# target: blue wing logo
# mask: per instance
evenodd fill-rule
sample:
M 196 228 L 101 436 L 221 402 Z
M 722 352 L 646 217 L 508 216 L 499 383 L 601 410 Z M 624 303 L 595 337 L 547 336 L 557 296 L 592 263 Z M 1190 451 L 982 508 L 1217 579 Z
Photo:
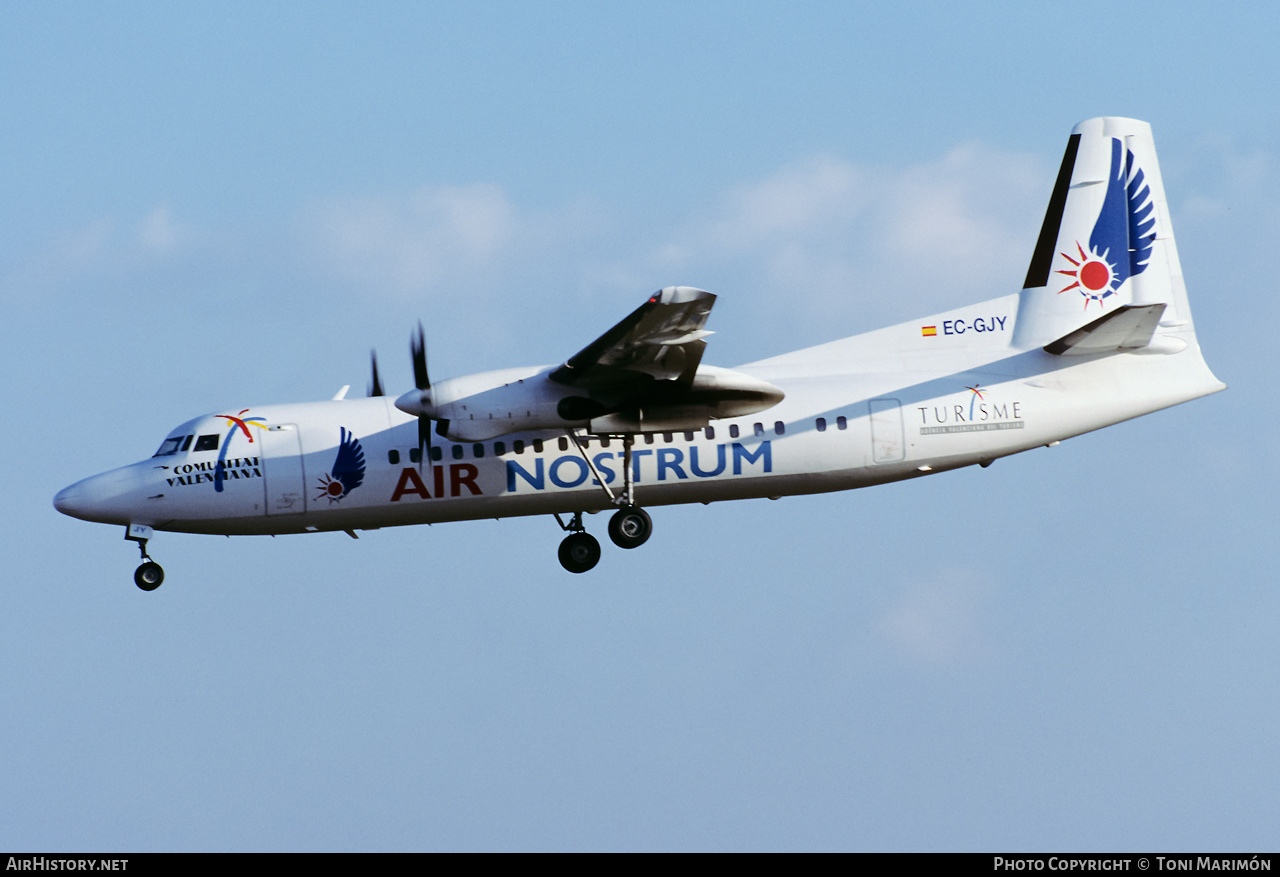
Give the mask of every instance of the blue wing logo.
M 1075 242 L 1076 253 L 1059 253 L 1072 266 L 1055 272 L 1073 280 L 1058 293 L 1078 289 L 1084 298 L 1085 309 L 1095 301 L 1105 308 L 1105 300 L 1116 293 L 1126 280 L 1145 271 L 1151 258 L 1155 235 L 1154 206 L 1144 172 L 1136 163 L 1132 152 L 1124 149 L 1120 139 L 1113 137 L 1107 190 L 1102 207 L 1089 238 L 1087 251 L 1079 241 Z
M 363 450 L 359 441 L 352 433 L 340 427 L 340 440 L 337 456 L 331 472 L 320 477 L 318 486 L 319 492 L 317 499 L 327 497 L 331 504 L 338 502 L 363 483 L 365 471 L 365 459 Z

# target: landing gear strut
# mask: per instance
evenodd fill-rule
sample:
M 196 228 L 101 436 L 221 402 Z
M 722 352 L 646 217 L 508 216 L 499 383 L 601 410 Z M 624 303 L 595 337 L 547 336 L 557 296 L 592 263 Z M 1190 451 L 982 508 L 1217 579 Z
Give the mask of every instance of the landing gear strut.
M 561 543 L 558 552 L 559 561 L 565 569 L 572 573 L 583 573 L 597 565 L 601 555 L 600 543 L 592 536 L 586 532 L 582 522 L 582 512 L 576 512 L 568 525 L 564 524 L 557 513 L 555 517 L 561 528 L 570 532 Z
M 145 591 L 152 591 L 159 587 L 164 581 L 164 572 L 162 567 L 151 559 L 146 550 L 146 544 L 153 534 L 153 529 L 147 525 L 131 524 L 127 528 L 125 540 L 138 542 L 141 556 L 144 562 L 135 570 L 134 577 L 135 585 Z

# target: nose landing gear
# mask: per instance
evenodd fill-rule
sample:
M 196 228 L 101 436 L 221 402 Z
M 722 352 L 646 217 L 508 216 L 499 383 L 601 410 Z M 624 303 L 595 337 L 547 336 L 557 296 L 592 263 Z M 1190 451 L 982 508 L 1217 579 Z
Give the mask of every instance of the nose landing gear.
M 134 577 L 135 585 L 145 591 L 152 591 L 159 587 L 164 581 L 164 572 L 162 567 L 151 559 L 146 550 L 147 541 L 153 536 L 154 531 L 150 526 L 135 524 L 129 524 L 124 539 L 139 543 L 140 554 L 144 562 L 135 570 Z
M 134 579 L 136 586 L 145 591 L 151 591 L 157 589 L 164 581 L 164 571 L 160 565 L 148 559 L 135 570 Z

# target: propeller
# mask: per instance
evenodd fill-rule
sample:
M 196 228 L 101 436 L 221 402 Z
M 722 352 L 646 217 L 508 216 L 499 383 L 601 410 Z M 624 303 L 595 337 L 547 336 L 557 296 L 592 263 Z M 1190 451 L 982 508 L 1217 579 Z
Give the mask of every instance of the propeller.
M 417 336 L 411 338 L 411 353 L 415 382 L 421 404 L 431 402 L 429 373 L 427 366 L 425 336 L 422 324 L 419 321 Z M 427 415 L 419 411 L 418 418 L 419 470 L 421 470 L 423 457 L 431 455 L 431 418 Z
M 380 378 L 377 364 L 376 351 L 371 350 L 371 362 L 372 378 L 367 395 L 370 397 L 384 396 L 385 394 Z
M 450 420 L 438 416 L 437 400 L 430 379 L 427 366 L 425 334 L 420 321 L 416 335 L 411 335 L 410 349 L 416 389 L 403 394 L 395 402 L 396 407 L 408 414 L 418 416 L 418 428 L 419 467 L 421 467 L 423 453 L 430 455 L 432 448 L 432 420 L 436 421 L 435 431 L 438 435 L 446 436 Z

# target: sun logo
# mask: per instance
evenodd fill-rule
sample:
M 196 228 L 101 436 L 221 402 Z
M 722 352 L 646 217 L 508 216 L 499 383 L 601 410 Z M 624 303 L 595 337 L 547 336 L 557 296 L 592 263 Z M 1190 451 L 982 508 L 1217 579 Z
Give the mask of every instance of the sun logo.
M 340 441 L 337 455 L 331 473 L 322 474 L 318 480 L 316 499 L 328 498 L 330 505 L 338 502 L 363 483 L 365 471 L 365 459 L 363 450 L 359 441 L 352 433 L 340 427 Z
M 1059 254 L 1074 266 L 1069 269 L 1059 269 L 1056 273 L 1075 279 L 1072 283 L 1060 290 L 1058 294 L 1079 288 L 1085 299 L 1086 310 L 1091 301 L 1097 301 L 1101 306 L 1103 299 L 1114 294 L 1117 284 L 1113 282 L 1117 276 L 1115 267 L 1104 257 L 1110 253 L 1100 255 L 1091 250 L 1087 252 L 1077 240 L 1076 245 L 1079 256 L 1078 260 L 1068 253 Z

